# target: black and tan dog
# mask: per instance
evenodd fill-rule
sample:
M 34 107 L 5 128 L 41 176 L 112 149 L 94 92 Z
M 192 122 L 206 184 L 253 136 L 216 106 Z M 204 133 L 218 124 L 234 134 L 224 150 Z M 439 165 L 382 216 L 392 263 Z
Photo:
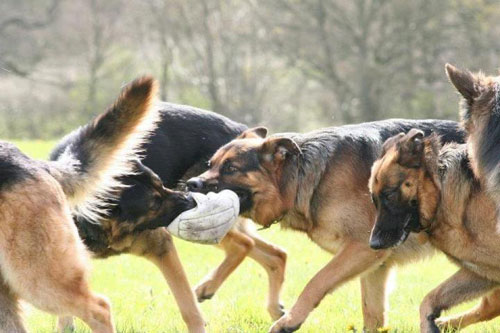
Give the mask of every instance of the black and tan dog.
M 438 325 L 444 328 L 462 328 L 474 323 L 491 319 L 500 315 L 500 247 L 497 223 L 498 215 L 495 203 L 474 175 L 471 168 L 465 145 L 446 145 L 442 148 L 438 136 L 425 137 L 422 131 L 413 129 L 407 134 L 401 134 L 387 141 L 381 158 L 374 164 L 370 184 L 374 202 L 378 209 L 378 213 L 370 242 L 379 250 L 403 245 L 410 232 L 422 233 L 434 247 L 442 251 L 455 263 L 460 267 L 459 271 L 449 278 L 426 296 L 420 307 L 420 321 L 421 332 L 439 332 Z M 442 311 L 468 300 L 483 296 L 482 302 L 475 309 L 455 317 L 438 319 Z
M 58 158 L 50 162 L 35 161 L 27 157 L 12 145 L 4 142 L 0 144 L 0 332 L 25 332 L 18 308 L 20 298 L 41 309 L 59 315 L 76 315 L 88 324 L 93 332 L 114 332 L 109 303 L 102 297 L 91 292 L 88 283 L 88 255 L 79 237 L 71 216 L 71 208 L 91 220 L 100 217 L 101 197 L 110 195 L 120 184 L 117 177 L 131 172 L 131 160 L 136 158 L 136 150 L 156 123 L 157 111 L 152 107 L 156 89 L 155 82 L 150 78 L 142 78 L 129 85 L 111 108 L 92 122 L 82 128 L 78 137 Z
M 446 71 L 451 82 L 463 98 L 461 105 L 461 114 L 462 124 L 467 133 L 467 147 L 471 160 L 471 165 L 474 172 L 492 196 L 499 208 L 500 206 L 500 145 L 498 144 L 500 141 L 500 77 L 487 76 L 481 73 L 474 74 L 466 70 L 460 70 L 449 64 L 446 64 Z
M 418 246 L 416 238 L 411 238 L 405 245 L 394 251 L 376 252 L 369 247 L 368 242 L 376 211 L 371 201 L 367 185 L 372 164 L 377 158 L 386 139 L 402 131 L 417 127 L 428 133 L 437 132 L 447 141 L 463 141 L 463 133 L 455 122 L 435 120 L 422 121 L 406 120 L 390 120 L 384 121 L 329 128 L 305 134 L 278 134 L 266 138 L 266 130 L 262 128 L 248 130 L 235 140 L 218 150 L 210 161 L 210 170 L 187 182 L 191 189 L 202 191 L 232 189 L 240 196 L 241 214 L 264 226 L 269 226 L 278 220 L 284 227 L 305 232 L 317 245 L 336 256 L 317 273 L 307 285 L 290 311 L 273 325 L 271 332 L 291 332 L 298 329 L 310 313 L 320 302 L 324 296 L 352 278 L 362 275 L 361 282 L 364 322 L 366 329 L 372 330 L 385 325 L 386 283 L 390 268 L 396 263 L 406 263 L 431 253 L 430 247 Z
M 227 253 L 224 261 L 197 286 L 195 297 L 182 267 L 171 237 L 164 228 L 148 230 L 159 226 L 166 226 L 178 213 L 172 205 L 172 191 L 165 189 L 163 185 L 172 188 L 177 187 L 181 181 L 206 170 L 208 160 L 215 151 L 244 131 L 247 127 L 215 113 L 187 106 L 161 102 L 156 105 L 160 113 L 160 120 L 156 129 L 150 139 L 144 146 L 144 160 L 135 162 L 135 174 L 122 177 L 121 182 L 128 186 L 120 192 L 116 201 L 111 203 L 114 208 L 97 224 L 80 217 L 75 220 L 81 237 L 95 258 L 104 258 L 113 255 L 129 253 L 143 257 L 153 262 L 162 272 L 174 296 L 190 332 L 204 332 L 204 322 L 196 301 L 196 297 L 201 301 L 211 298 L 224 281 L 248 255 L 264 267 L 269 277 L 268 310 L 273 318 L 277 319 L 282 315 L 283 311 L 280 305 L 279 295 L 284 278 L 286 255 L 284 251 L 260 238 L 254 231 L 253 223 L 245 219 L 240 219 L 235 227 L 226 236 L 219 246 Z M 55 149 L 51 155 L 51 159 L 56 159 L 78 136 L 79 130 L 68 135 Z M 71 325 L 71 320 L 66 318 L 60 322 L 60 328 Z

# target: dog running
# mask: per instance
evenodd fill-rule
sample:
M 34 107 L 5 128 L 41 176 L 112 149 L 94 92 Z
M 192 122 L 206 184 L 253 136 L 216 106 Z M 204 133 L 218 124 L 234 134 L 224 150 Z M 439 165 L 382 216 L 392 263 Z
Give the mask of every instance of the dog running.
M 3 332 L 26 332 L 19 309 L 19 300 L 24 300 L 45 311 L 59 315 L 70 315 L 80 317 L 94 332 L 107 333 L 115 332 L 109 304 L 105 298 L 90 291 L 88 280 L 88 258 L 86 249 L 79 237 L 71 215 L 72 211 L 94 222 L 102 214 L 101 197 L 109 197 L 119 184 L 117 177 L 131 172 L 131 160 L 136 158 L 136 150 L 156 124 L 157 111 L 152 107 L 156 92 L 156 84 L 153 79 L 146 77 L 137 80 L 126 87 L 114 105 L 92 122 L 82 128 L 78 137 L 56 160 L 49 162 L 32 160 L 19 151 L 15 146 L 5 142 L 0 142 L 0 214 L 2 222 L 0 226 L 0 326 Z
M 384 155 L 374 165 L 370 186 L 379 212 L 371 239 L 378 249 L 402 244 L 410 232 L 420 233 L 460 267 L 459 271 L 426 296 L 420 307 L 421 332 L 439 332 L 439 327 L 458 329 L 482 321 L 490 320 L 500 314 L 500 263 L 498 259 L 498 207 L 499 203 L 498 166 L 499 162 L 497 144 L 500 126 L 499 115 L 500 103 L 498 78 L 460 70 L 447 63 L 446 72 L 451 82 L 462 96 L 461 111 L 462 124 L 468 134 L 466 146 L 442 145 L 437 136 L 425 137 L 419 130 L 413 130 L 407 135 L 401 134 L 387 141 Z M 463 314 L 449 318 L 439 318 L 442 311 L 465 301 L 483 296 L 481 303 L 475 308 Z
M 446 254 L 449 259 L 460 267 L 458 271 L 426 296 L 420 306 L 420 324 L 421 332 L 439 332 L 439 327 L 456 329 L 463 328 L 474 323 L 491 319 L 500 314 L 500 263 L 499 255 L 500 245 L 498 241 L 497 222 L 498 216 L 496 206 L 489 194 L 474 175 L 465 145 L 448 144 L 443 147 L 437 135 L 425 137 L 422 131 L 414 129 L 407 134 L 400 134 L 390 139 L 385 143 L 383 156 L 374 164 L 369 186 L 378 212 L 370 243 L 377 249 L 386 249 L 392 247 L 403 246 L 410 233 L 421 233 L 423 241 L 428 239 L 432 245 Z M 476 308 L 457 316 L 449 318 L 439 318 L 442 311 L 464 302 L 484 295 L 481 302 Z
M 192 191 L 218 191 L 231 188 L 240 197 L 240 214 L 253 220 L 264 227 L 268 227 L 277 222 L 284 227 L 303 232 L 320 247 L 334 255 L 333 259 L 311 279 L 291 309 L 272 326 L 270 332 L 292 332 L 298 329 L 310 313 L 321 301 L 324 296 L 349 280 L 361 275 L 362 306 L 365 330 L 374 331 L 386 324 L 386 282 L 391 267 L 395 264 L 403 264 L 432 254 L 431 246 L 419 245 L 416 237 L 410 237 L 406 243 L 394 250 L 374 251 L 368 244 L 376 213 L 367 186 L 372 165 L 381 152 L 383 142 L 394 135 L 416 127 L 428 134 L 434 132 L 442 136 L 443 142 L 464 142 L 464 133 L 455 122 L 439 120 L 389 120 L 328 128 L 304 134 L 290 133 L 268 136 L 266 128 L 256 128 L 245 131 L 236 139 L 219 149 L 209 161 L 209 170 L 187 182 Z

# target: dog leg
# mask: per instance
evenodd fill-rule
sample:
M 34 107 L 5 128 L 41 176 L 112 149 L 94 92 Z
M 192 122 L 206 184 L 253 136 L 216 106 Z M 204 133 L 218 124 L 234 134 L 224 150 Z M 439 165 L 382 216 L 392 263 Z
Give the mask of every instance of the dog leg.
M 246 234 L 254 240 L 255 247 L 250 251 L 249 256 L 262 266 L 267 272 L 269 280 L 269 288 L 267 304 L 267 309 L 273 320 L 277 320 L 284 314 L 283 307 L 280 301 L 280 294 L 283 282 L 284 282 L 287 256 L 287 253 L 282 249 L 275 245 L 269 243 L 257 236 L 258 235 Z
M 163 228 L 142 232 L 134 241 L 130 250 L 130 253 L 141 256 L 148 259 L 158 267 L 164 276 L 173 294 L 182 316 L 188 328 L 188 332 L 197 333 L 205 332 L 205 323 L 188 280 L 181 263 L 174 245 L 171 235 Z
M 462 329 L 470 325 L 478 322 L 490 320 L 500 315 L 500 289 L 496 289 L 488 295 L 483 297 L 480 303 L 475 307 L 469 311 L 455 316 L 443 318 L 436 320 L 437 325 L 442 329 L 451 329 L 455 330 Z
M 462 268 L 456 273 L 441 284 L 427 295 L 425 297 L 420 306 L 420 323 L 421 332 L 426 333 L 438 333 L 439 329 L 435 321 L 440 315 L 442 311 L 460 303 L 470 300 L 477 297 L 498 286 L 498 284 L 483 278 L 468 270 Z
M 333 259 L 311 279 L 302 292 L 297 301 L 288 313 L 271 326 L 270 332 L 275 333 L 286 333 L 298 330 L 309 314 L 321 301 L 325 295 L 349 280 L 357 276 L 375 265 L 380 264 L 383 259 L 387 257 L 388 252 L 384 251 L 372 251 L 367 244 L 351 241 L 347 241 Z
M 386 320 L 387 297 L 386 292 L 386 286 L 388 278 L 390 272 L 390 268 L 383 264 L 373 271 L 361 277 L 360 281 L 361 283 L 362 306 L 364 322 L 364 332 L 376 332 L 378 328 L 385 326 Z
M 198 285 L 195 290 L 199 303 L 212 297 L 218 289 L 227 278 L 239 265 L 255 246 L 254 241 L 246 235 L 236 230 L 232 229 L 228 233 L 218 245 L 224 249 L 226 256 L 222 263 L 213 271 L 206 276 Z
M 57 324 L 58 328 L 58 332 L 63 333 L 71 333 L 75 331 L 75 329 L 73 317 L 69 316 L 66 316 L 62 317 L 58 317 L 58 322 Z
M 109 303 L 103 298 L 91 292 L 88 283 L 88 254 L 78 234 L 69 211 L 65 197 L 59 185 L 50 177 L 40 173 L 37 179 L 31 179 L 11 188 L 7 193 L 3 193 L 0 202 L 0 210 L 9 217 L 3 220 L 4 226 L 0 235 L 0 246 L 2 250 L 2 272 L 5 282 L 19 298 L 27 301 L 42 310 L 58 315 L 75 315 L 85 321 L 95 333 L 111 333 L 115 331 L 111 316 Z
M 18 299 L 12 292 L 9 287 L 2 282 L 0 282 L 0 332 L 5 333 L 23 333 L 27 332 L 23 324 L 22 319 L 20 314 L 20 310 L 19 306 Z

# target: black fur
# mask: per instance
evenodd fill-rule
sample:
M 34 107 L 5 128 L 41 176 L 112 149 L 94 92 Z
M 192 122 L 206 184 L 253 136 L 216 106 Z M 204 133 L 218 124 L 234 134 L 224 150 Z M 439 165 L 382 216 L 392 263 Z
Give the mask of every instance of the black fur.
M 0 141 L 0 190 L 6 190 L 9 186 L 22 181 L 32 176 L 34 169 L 31 165 L 33 162 L 16 147 L 12 144 Z
M 479 145 L 478 157 L 482 167 L 483 167 L 487 174 L 493 174 L 494 169 L 499 165 L 500 161 L 500 145 L 498 144 L 500 137 L 500 111 L 492 110 L 485 129 L 481 136 L 481 141 Z M 500 184 L 500 174 L 497 173 L 495 182 Z
M 181 179 L 188 177 L 204 170 L 209 157 L 221 146 L 233 139 L 248 127 L 215 113 L 187 106 L 177 105 L 169 103 L 158 103 L 161 113 L 161 119 L 149 142 L 144 147 L 144 158 L 142 162 L 159 176 L 164 185 L 170 188 L 176 187 Z M 153 175 L 146 172 L 140 172 L 136 175 L 128 176 L 123 179 L 124 183 L 132 186 L 123 191 L 110 214 L 110 218 L 116 219 L 121 223 L 134 223 L 134 218 L 139 218 L 148 214 L 155 198 L 151 195 L 152 191 L 158 188 Z M 98 256 L 104 256 L 117 253 L 109 249 L 109 243 L 106 231 L 98 225 L 93 224 L 79 217 L 75 222 L 82 238 L 87 246 Z M 66 146 L 71 144 L 78 139 L 79 129 L 65 137 L 54 150 L 51 155 L 51 159 L 57 158 L 64 150 Z M 152 218 L 147 228 L 154 228 L 160 226 L 160 222 Z M 132 232 L 138 232 L 145 228 L 143 224 Z

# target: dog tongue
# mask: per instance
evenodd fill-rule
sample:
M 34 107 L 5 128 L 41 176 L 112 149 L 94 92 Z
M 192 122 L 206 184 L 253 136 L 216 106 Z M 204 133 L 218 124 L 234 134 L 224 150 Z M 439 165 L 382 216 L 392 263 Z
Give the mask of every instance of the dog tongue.
M 219 243 L 222 239 L 233 226 L 239 214 L 239 197 L 232 191 L 228 190 L 224 190 L 218 193 L 211 192 L 206 195 L 201 193 L 192 193 L 193 199 L 198 203 L 196 207 L 180 214 L 167 228 L 170 233 L 177 237 L 188 241 L 207 244 L 212 244 Z

